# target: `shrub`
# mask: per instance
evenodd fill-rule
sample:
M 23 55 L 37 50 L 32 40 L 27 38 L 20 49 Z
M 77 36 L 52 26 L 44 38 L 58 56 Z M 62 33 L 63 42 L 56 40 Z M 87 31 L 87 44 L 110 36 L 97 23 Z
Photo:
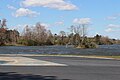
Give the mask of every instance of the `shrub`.
M 78 48 L 97 48 L 99 46 L 97 44 L 93 42 L 88 42 L 90 43 L 83 43 L 80 45 L 76 47 Z

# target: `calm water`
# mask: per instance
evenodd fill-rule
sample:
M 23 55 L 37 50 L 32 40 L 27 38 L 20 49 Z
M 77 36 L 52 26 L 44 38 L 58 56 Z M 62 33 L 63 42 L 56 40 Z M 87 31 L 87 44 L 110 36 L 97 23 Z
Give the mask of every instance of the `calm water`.
M 120 45 L 108 45 L 110 46 L 106 45 L 101 45 L 103 46 L 99 46 L 99 48 L 95 49 L 77 49 L 71 46 L 70 45 L 67 49 L 66 46 L 17 46 L 19 47 L 13 46 L 6 46 L 0 47 L 0 54 L 74 54 L 89 55 L 120 55 Z

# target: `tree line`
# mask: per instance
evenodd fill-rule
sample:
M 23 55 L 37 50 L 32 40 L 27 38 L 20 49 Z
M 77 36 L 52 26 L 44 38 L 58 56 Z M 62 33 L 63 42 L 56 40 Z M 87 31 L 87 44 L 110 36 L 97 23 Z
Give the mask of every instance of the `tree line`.
M 46 27 L 42 25 L 40 24 L 42 23 L 36 23 L 36 25 L 35 26 L 31 26 L 27 25 L 24 30 L 18 42 L 20 44 L 28 46 L 35 46 L 50 45 L 74 45 L 75 47 L 82 48 L 95 48 L 99 46 L 97 45 L 107 45 L 116 44 L 120 43 L 120 41 L 119 40 L 111 39 L 110 39 L 107 37 L 102 36 L 97 34 L 96 36 L 92 37 L 88 37 L 86 36 L 87 32 L 87 28 L 86 25 L 73 25 L 69 28 L 70 32 L 68 35 L 65 31 L 60 31 L 59 34 L 52 34 L 52 32 L 50 30 L 46 29 Z
M 22 34 L 21 36 L 20 33 L 16 30 L 9 30 L 5 27 L 7 27 L 6 23 L 6 19 L 2 19 L 4 20 L 0 20 L 0 45 L 11 45 L 18 44 L 28 46 L 34 46 L 51 45 L 72 45 L 78 48 L 97 48 L 99 44 L 100 45 L 107 45 L 116 44 L 120 44 L 120 40 L 112 39 L 97 34 L 96 36 L 92 37 L 87 37 L 87 30 L 88 24 L 84 24 L 74 25 L 70 26 L 69 30 L 70 32 L 71 33 L 67 33 L 64 31 L 60 31 L 59 34 L 54 34 L 43 25 L 39 22 L 37 23 L 33 26 L 26 25 Z

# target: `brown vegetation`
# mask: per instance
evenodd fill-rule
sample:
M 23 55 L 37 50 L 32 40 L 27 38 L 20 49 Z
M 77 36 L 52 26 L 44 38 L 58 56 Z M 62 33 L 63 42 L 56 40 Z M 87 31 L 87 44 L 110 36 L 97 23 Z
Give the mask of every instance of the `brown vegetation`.
M 19 32 L 16 30 L 7 30 L 6 25 L 6 19 L 3 19 L 2 24 L 0 19 L 0 45 L 5 45 L 9 43 L 10 44 L 17 43 L 19 39 Z
M 107 45 L 116 44 L 120 44 L 120 40 L 112 39 L 110 39 L 107 37 L 102 36 L 97 34 L 96 36 L 92 37 L 88 37 L 86 36 L 87 32 L 87 28 L 86 25 L 81 25 L 71 26 L 70 28 L 70 32 L 69 34 L 64 31 L 60 31 L 60 33 L 58 34 L 51 34 L 53 33 L 49 30 L 45 28 L 47 27 L 40 24 L 42 23 L 38 23 L 34 26 L 31 26 L 27 25 L 24 30 L 24 31 L 21 36 L 20 36 L 18 31 L 16 30 L 8 30 L 6 27 L 6 19 L 4 19 L 1 23 L 1 19 L 0 22 L 0 45 L 3 45 L 10 44 L 8 45 L 17 44 L 29 46 L 34 46 L 51 45 L 73 45 L 78 48 L 94 48 L 99 47 L 96 45 Z

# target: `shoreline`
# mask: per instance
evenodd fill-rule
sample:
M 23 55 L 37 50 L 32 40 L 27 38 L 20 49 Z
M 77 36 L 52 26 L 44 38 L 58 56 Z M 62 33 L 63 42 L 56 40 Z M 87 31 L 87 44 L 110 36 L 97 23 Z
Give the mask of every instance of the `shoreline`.
M 110 59 L 115 60 L 120 60 L 120 56 L 107 56 L 93 55 L 77 55 L 71 54 L 73 55 L 60 54 L 55 54 L 57 55 L 51 54 L 0 54 L 0 56 L 4 57 L 8 56 L 6 57 L 11 57 L 12 55 L 12 57 L 25 56 L 25 57 L 28 56 L 51 56 L 55 57 L 53 56 L 57 57 L 55 56 L 60 57 L 77 57 L 86 58 L 90 58 L 103 59 L 108 59 L 112 60 Z

